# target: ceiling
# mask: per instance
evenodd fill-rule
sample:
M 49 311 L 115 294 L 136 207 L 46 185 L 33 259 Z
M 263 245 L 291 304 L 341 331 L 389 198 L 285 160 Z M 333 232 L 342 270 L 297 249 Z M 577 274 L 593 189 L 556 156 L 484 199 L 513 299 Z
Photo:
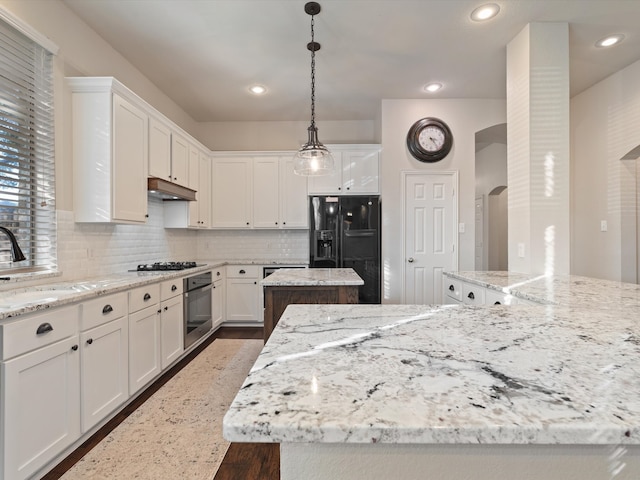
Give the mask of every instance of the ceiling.
M 320 0 L 322 10 L 315 18 L 315 40 L 323 46 L 316 56 L 316 120 L 373 120 L 380 108 L 381 99 L 466 98 L 506 98 L 506 46 L 529 22 L 565 22 L 569 24 L 571 96 L 579 93 L 610 74 L 640 59 L 640 0 L 445 0 Z M 63 0 L 63 2 L 198 122 L 219 121 L 293 121 L 310 119 L 310 52 L 305 48 L 310 39 L 310 16 L 304 12 L 304 0 Z M 474 8 L 486 2 L 500 4 L 500 15 L 484 23 L 471 22 L 469 15 Z M 624 42 L 610 49 L 595 48 L 595 41 L 614 32 L 626 35 Z M 437 94 L 427 94 L 422 87 L 433 80 L 445 85 Z M 266 86 L 269 92 L 259 98 L 247 90 L 255 82 Z

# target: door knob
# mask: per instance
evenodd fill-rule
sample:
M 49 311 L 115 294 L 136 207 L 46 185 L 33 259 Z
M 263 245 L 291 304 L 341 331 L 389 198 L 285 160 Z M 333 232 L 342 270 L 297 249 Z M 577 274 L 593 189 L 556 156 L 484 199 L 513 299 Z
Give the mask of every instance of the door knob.
M 409 263 L 413 263 L 414 262 L 414 258 L 412 257 L 411 256 L 408 260 Z

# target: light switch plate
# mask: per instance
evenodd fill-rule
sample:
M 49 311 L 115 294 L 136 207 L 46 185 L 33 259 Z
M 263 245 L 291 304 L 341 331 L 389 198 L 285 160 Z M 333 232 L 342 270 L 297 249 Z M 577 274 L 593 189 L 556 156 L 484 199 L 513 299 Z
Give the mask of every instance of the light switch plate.
M 606 220 L 602 220 L 600 226 L 600 231 L 603 232 L 607 232 L 608 227 L 607 222 Z
M 465 233 L 465 223 L 459 223 L 459 233 Z
M 525 256 L 525 244 L 523 243 L 518 243 L 518 257 L 520 258 L 524 258 Z

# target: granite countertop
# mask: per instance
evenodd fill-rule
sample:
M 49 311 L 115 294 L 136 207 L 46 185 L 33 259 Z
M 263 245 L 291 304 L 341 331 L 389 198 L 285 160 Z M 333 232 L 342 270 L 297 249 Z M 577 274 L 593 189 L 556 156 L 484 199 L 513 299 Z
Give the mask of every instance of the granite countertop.
M 540 284 L 530 278 L 516 278 L 526 282 L 525 292 L 533 298 L 553 299 L 547 305 L 481 306 L 450 305 L 432 306 L 400 305 L 291 305 L 286 310 L 224 419 L 224 438 L 240 442 L 394 443 L 433 444 L 640 444 L 640 286 L 575 277 L 556 277 Z M 498 289 L 515 285 L 515 276 L 475 273 L 474 281 Z M 470 280 L 460 271 L 459 279 Z
M 308 259 L 289 259 L 285 260 L 277 259 L 256 259 L 230 260 L 210 259 L 197 261 L 198 267 L 174 271 L 137 272 L 132 271 L 95 278 L 64 282 L 50 283 L 29 287 L 8 289 L 0 292 L 0 321 L 7 319 L 34 312 L 90 299 L 98 296 L 121 292 L 137 287 L 165 280 L 187 276 L 192 274 L 227 265 L 308 265 Z
M 356 286 L 365 284 L 362 278 L 351 268 L 336 268 L 332 269 L 328 268 L 290 269 L 279 269 L 264 279 L 260 282 L 262 286 Z

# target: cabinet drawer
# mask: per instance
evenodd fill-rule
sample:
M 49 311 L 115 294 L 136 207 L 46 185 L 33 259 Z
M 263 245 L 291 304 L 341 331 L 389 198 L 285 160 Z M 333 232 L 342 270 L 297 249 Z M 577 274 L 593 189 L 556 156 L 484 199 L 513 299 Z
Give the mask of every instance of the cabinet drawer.
M 104 324 L 121 317 L 127 315 L 127 296 L 126 292 L 106 296 L 83 302 L 82 307 L 82 315 L 80 323 L 80 330 L 83 331 Z
M 0 359 L 5 360 L 48 345 L 76 334 L 78 330 L 80 305 L 72 305 L 25 317 L 20 317 L 14 321 L 0 325 L 0 332 L 1 346 Z
M 129 313 L 136 312 L 151 305 L 159 303 L 160 299 L 160 283 L 156 283 L 133 289 L 129 293 Z
M 163 301 L 178 295 L 182 295 L 183 291 L 183 280 L 184 279 L 180 278 L 173 279 L 164 281 L 160 284 L 160 295 L 161 301 Z
M 224 280 L 226 276 L 226 268 L 222 267 L 223 268 L 217 268 L 212 270 L 212 279 L 214 282 L 218 280 Z M 232 268 L 234 267 L 229 267 Z
M 262 266 L 248 265 L 232 265 L 226 267 L 226 272 L 227 278 L 261 278 L 262 274 Z
M 485 305 L 485 289 L 477 285 L 462 283 L 462 299 L 463 303 L 470 305 Z
M 444 288 L 446 297 L 448 297 L 459 302 L 461 301 L 461 283 L 459 280 L 450 278 L 445 275 L 443 283 Z
M 485 303 L 488 305 L 513 305 L 517 303 L 517 300 L 511 295 L 506 293 L 493 290 L 487 289 L 485 293 Z

